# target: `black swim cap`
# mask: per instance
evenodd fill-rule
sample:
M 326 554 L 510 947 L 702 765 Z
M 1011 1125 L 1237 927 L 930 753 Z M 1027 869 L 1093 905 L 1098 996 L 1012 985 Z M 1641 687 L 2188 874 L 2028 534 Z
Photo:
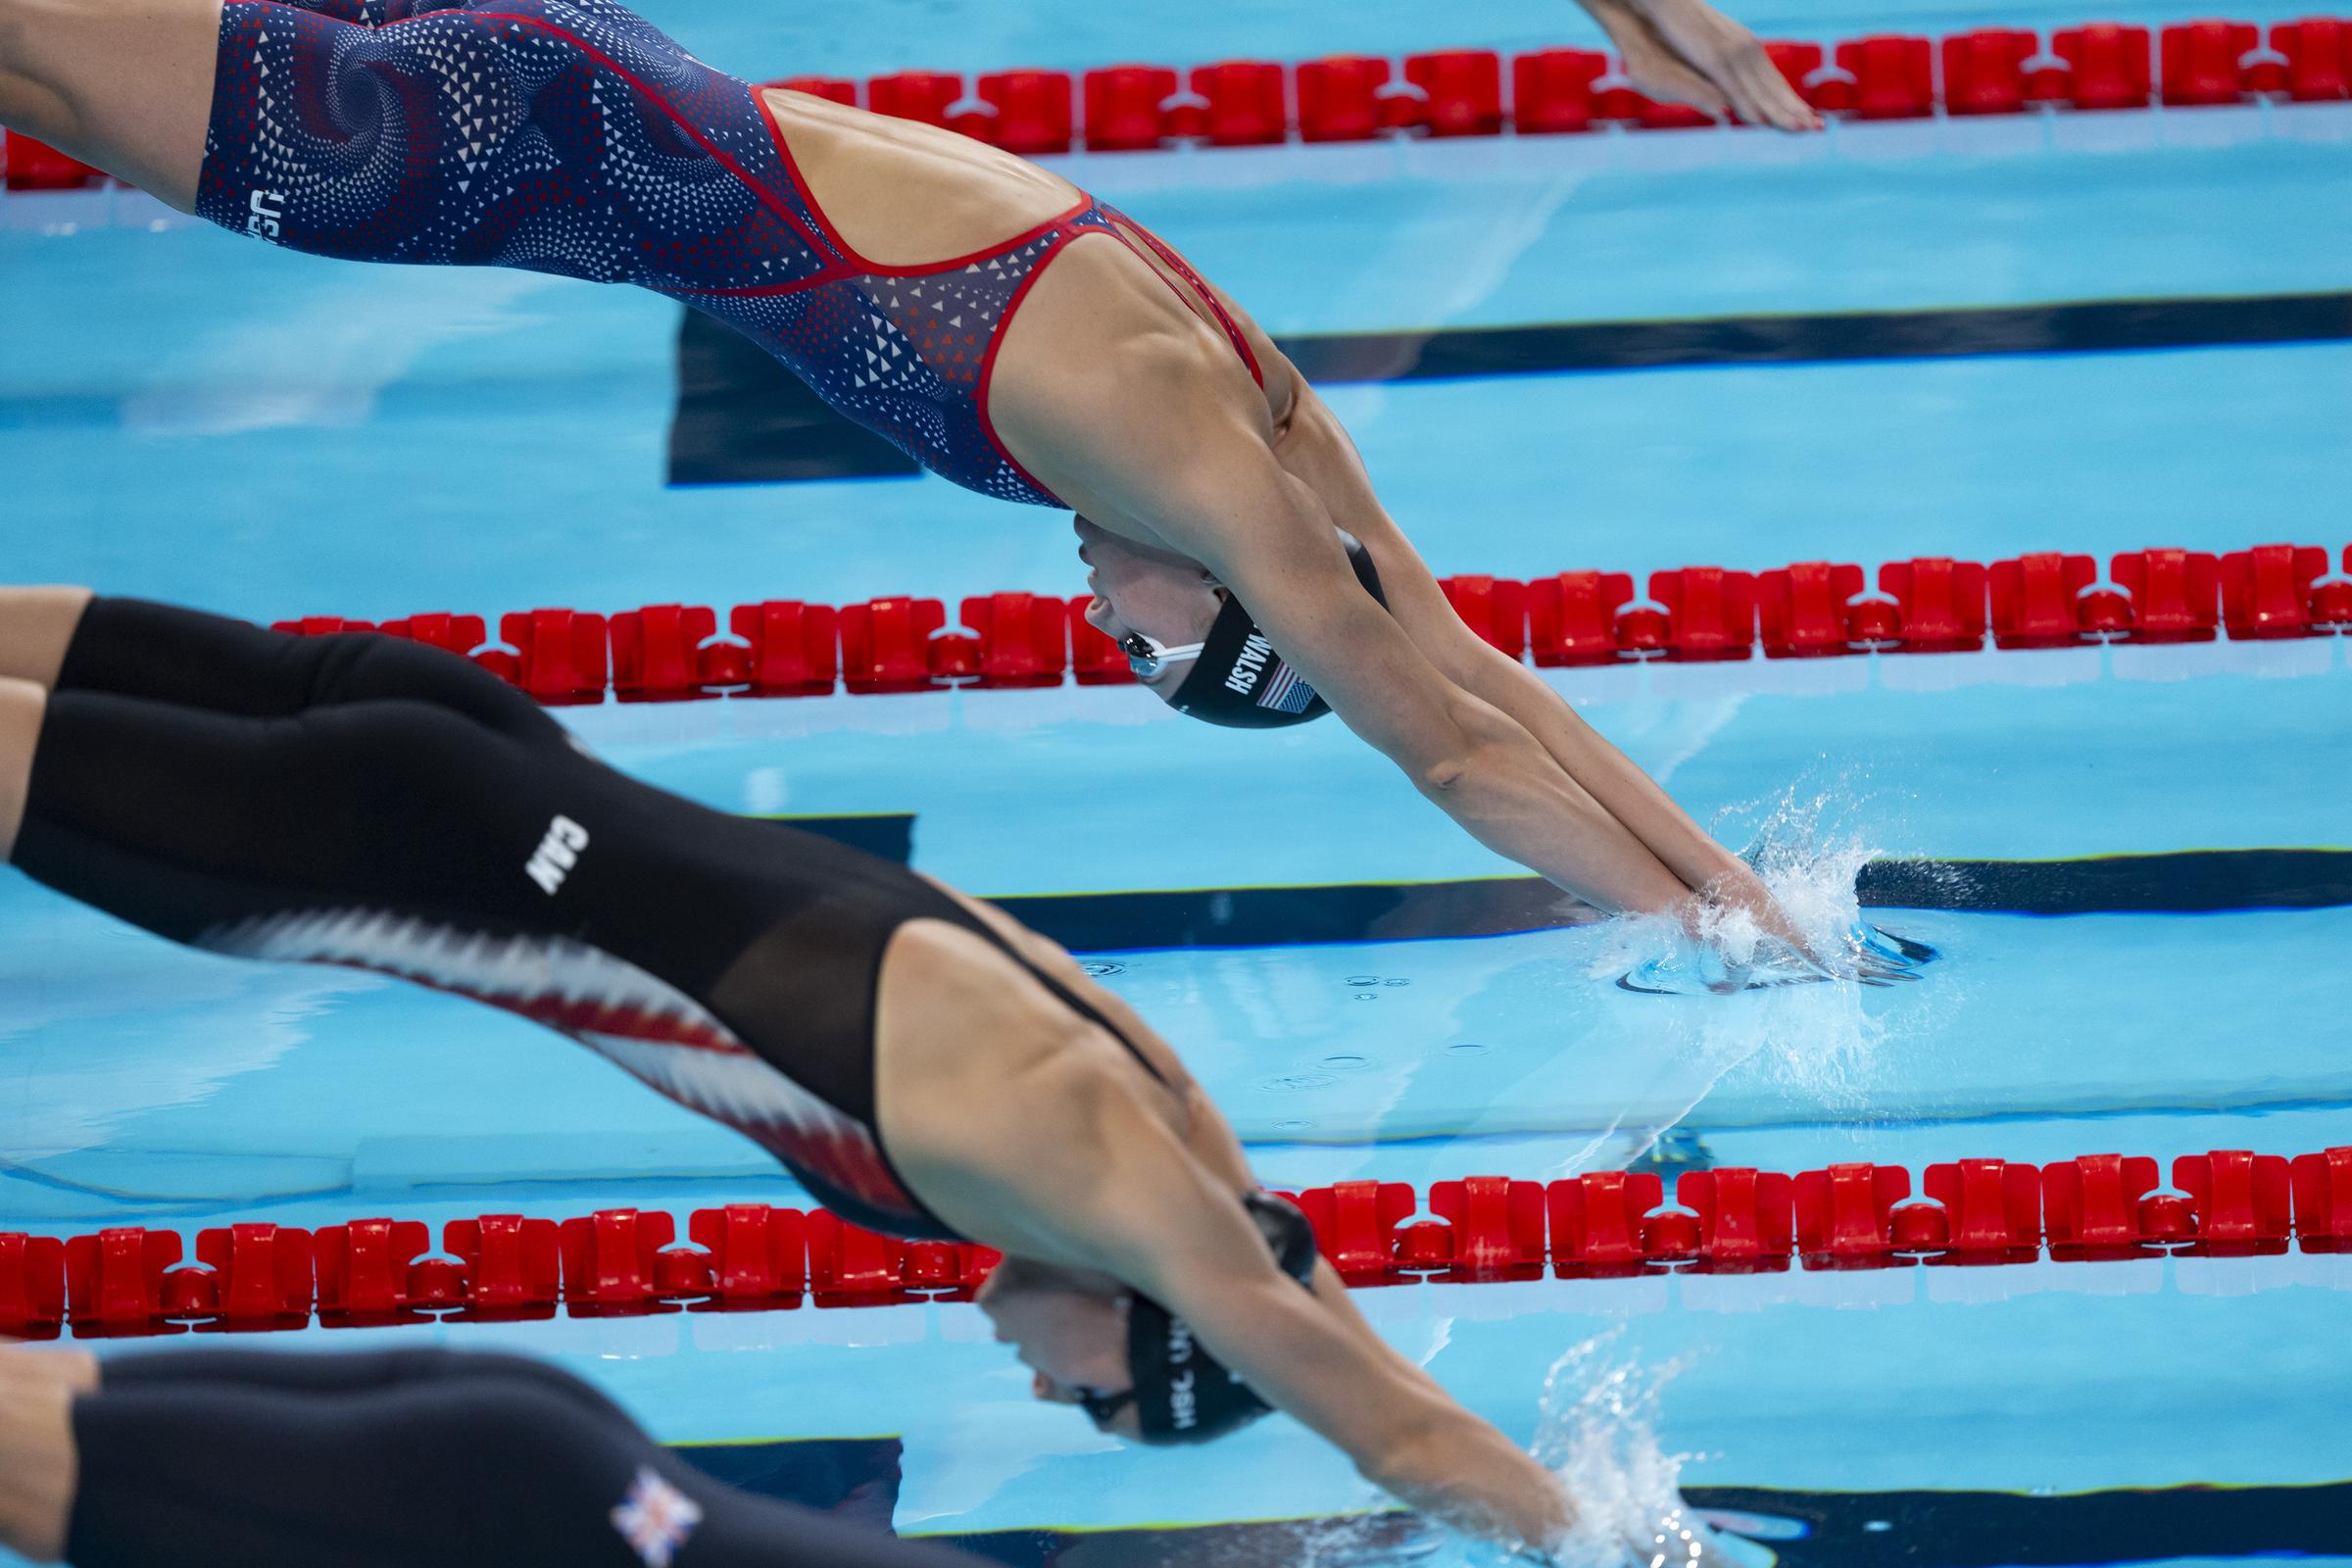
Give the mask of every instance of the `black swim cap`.
M 1131 1301 L 1128 1321 L 1130 1364 L 1142 1442 L 1157 1446 L 1208 1442 L 1254 1420 L 1272 1407 L 1198 1342 L 1184 1321 L 1139 1293 Z M 1317 1248 L 1309 1222 L 1296 1205 L 1259 1191 L 1241 1200 L 1285 1272 L 1311 1290 Z
M 1168 699 L 1179 712 L 1225 727 L 1269 728 L 1307 722 L 1331 711 L 1312 687 L 1279 656 L 1238 598 L 1229 593 L 1193 668 Z M 1344 530 L 1339 533 L 1360 584 L 1385 608 L 1386 598 L 1368 549 Z

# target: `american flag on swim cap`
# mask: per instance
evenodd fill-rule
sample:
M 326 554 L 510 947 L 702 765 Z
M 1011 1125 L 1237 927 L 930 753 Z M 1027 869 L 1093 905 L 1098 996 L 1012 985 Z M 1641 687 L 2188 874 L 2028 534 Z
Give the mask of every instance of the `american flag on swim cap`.
M 1270 676 L 1264 681 L 1254 700 L 1255 706 L 1292 713 L 1301 712 L 1317 699 L 1314 689 L 1286 662 L 1278 662 Z

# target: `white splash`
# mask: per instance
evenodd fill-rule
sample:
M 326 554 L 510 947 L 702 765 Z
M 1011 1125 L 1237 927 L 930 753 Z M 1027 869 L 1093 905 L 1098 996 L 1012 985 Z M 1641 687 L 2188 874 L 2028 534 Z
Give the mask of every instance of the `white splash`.
M 1664 916 L 1616 919 L 1586 933 L 1588 977 L 1653 987 L 1671 995 L 1625 997 L 1609 1021 L 1639 1034 L 1654 1078 L 1624 1118 L 1564 1158 L 1550 1175 L 1638 1158 L 1729 1074 L 1740 1069 L 1763 1075 L 1817 1109 L 1853 1112 L 1866 1109 L 1874 1063 L 1890 1038 L 1926 1027 L 1958 1000 L 1947 976 L 1930 969 L 1916 982 L 1899 974 L 1871 985 L 1854 978 L 1827 979 L 1774 958 L 1766 938 L 1743 912 L 1714 915 L 1697 941 Z M 1860 920 L 1855 878 L 1879 848 L 1855 822 L 1863 813 L 1862 796 L 1842 779 L 1827 787 L 1791 788 L 1777 798 L 1727 814 L 1727 824 L 1750 844 L 1744 856 L 1807 943 L 1820 953 L 1840 954 Z M 1793 982 L 1733 989 L 1742 976 Z
M 1560 1568 L 1691 1568 L 1736 1561 L 1724 1541 L 1688 1506 L 1678 1488 L 1685 1455 L 1664 1452 L 1658 1438 L 1662 1391 L 1687 1364 L 1683 1360 L 1645 1367 L 1618 1345 L 1622 1330 L 1614 1330 L 1569 1348 L 1547 1374 L 1534 1455 L 1556 1476 L 1579 1511 L 1575 1527 L 1548 1554 Z

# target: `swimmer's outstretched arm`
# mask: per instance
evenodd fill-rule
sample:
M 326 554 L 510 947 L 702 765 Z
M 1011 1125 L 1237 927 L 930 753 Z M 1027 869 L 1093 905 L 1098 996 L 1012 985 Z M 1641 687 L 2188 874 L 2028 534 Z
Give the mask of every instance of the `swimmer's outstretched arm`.
M 1280 1269 L 1236 1197 L 1256 1187 L 1229 1128 L 1157 1039 L 1124 1008 L 1105 1008 L 1152 1061 L 1159 1084 L 1124 1065 L 1124 1050 L 1011 975 L 975 935 L 939 929 L 928 936 L 944 945 L 905 956 L 932 979 L 924 987 L 885 991 L 878 1083 L 884 1133 L 898 1166 L 926 1203 L 961 1232 L 1025 1259 L 1110 1277 L 1184 1317 L 1206 1348 L 1265 1398 L 1348 1452 L 1363 1475 L 1404 1501 L 1468 1531 L 1515 1544 L 1548 1544 L 1572 1524 L 1573 1508 L 1551 1476 L 1378 1337 L 1321 1263 L 1312 1295 Z M 1077 975 L 1073 989 L 1097 1002 L 1102 995 Z M 1010 1049 L 973 1050 L 983 1040 Z
M 1689 889 L 1751 913 L 1766 931 L 1802 945 L 1754 871 L 1682 809 L 1658 784 L 1585 720 L 1563 698 L 1527 666 L 1493 648 L 1464 624 L 1411 543 L 1380 504 L 1356 448 L 1336 416 L 1287 359 L 1276 358 L 1267 374 L 1287 374 L 1293 381 L 1292 415 L 1273 446 L 1278 463 L 1318 496 L 1338 523 L 1371 550 L 1396 621 L 1445 677 L 1505 713 Z

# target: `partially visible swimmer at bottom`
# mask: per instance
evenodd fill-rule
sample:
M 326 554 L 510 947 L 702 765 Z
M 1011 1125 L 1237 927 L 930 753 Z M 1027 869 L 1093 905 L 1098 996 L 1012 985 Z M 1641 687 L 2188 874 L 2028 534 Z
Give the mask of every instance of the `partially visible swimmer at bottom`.
M 1166 1043 L 1047 938 L 905 867 L 785 826 L 716 812 L 628 777 L 589 756 L 543 709 L 460 656 L 373 634 L 300 639 L 181 608 L 50 588 L 0 590 L 0 854 L 46 886 L 175 942 L 230 956 L 368 968 L 504 1008 L 559 1030 L 672 1100 L 752 1138 L 846 1219 L 903 1237 L 970 1240 L 1005 1253 L 979 1301 L 1033 1372 L 1037 1396 L 1080 1406 L 1104 1430 L 1149 1443 L 1203 1442 L 1278 1407 L 1346 1451 L 1367 1479 L 1441 1521 L 1522 1549 L 1545 1550 L 1571 1528 L 1578 1509 L 1551 1475 L 1380 1338 L 1355 1308 L 1296 1207 L 1261 1192 L 1229 1126 Z
M 723 1486 L 668 1452 L 592 1386 L 552 1366 L 514 1355 L 431 1348 L 331 1352 L 182 1350 L 95 1357 L 84 1351 L 0 1348 L 0 1545 L 34 1563 L 71 1562 L 76 1568 L 982 1568 L 980 1559 Z

